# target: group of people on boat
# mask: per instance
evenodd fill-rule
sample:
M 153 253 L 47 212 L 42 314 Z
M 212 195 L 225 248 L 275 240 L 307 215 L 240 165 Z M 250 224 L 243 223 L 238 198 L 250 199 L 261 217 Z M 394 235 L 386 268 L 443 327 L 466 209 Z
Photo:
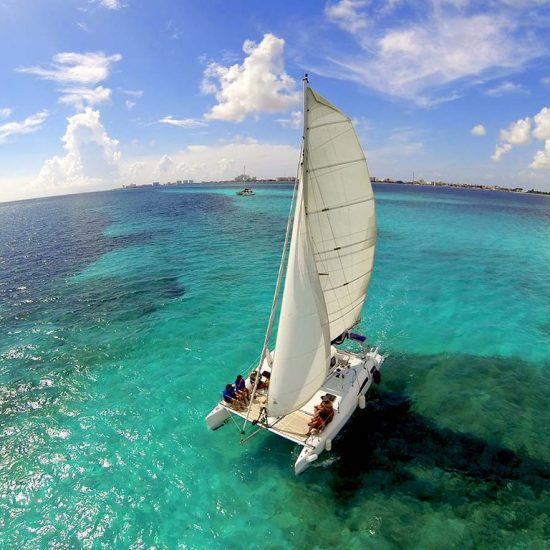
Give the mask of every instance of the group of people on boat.
M 241 407 L 246 405 L 250 402 L 251 391 L 247 386 L 246 381 L 241 374 L 238 374 L 233 384 L 226 384 L 225 389 L 223 392 L 223 401 L 234 407 Z M 249 379 L 249 387 L 254 389 L 255 385 L 257 390 L 262 390 L 267 389 L 269 382 L 269 373 L 262 373 L 256 386 L 257 371 L 255 370 L 251 372 Z
M 250 393 L 246 385 L 245 380 L 241 374 L 238 374 L 233 384 L 226 384 L 225 389 L 223 392 L 223 401 L 233 406 L 244 406 L 249 402 Z
M 321 397 L 321 404 L 314 406 L 314 416 L 308 424 L 308 430 L 307 435 L 318 434 L 331 422 L 334 416 L 334 409 L 332 401 L 333 396 L 326 394 Z M 238 408 L 244 407 L 249 403 L 251 394 L 242 375 L 238 374 L 233 384 L 227 384 L 223 393 L 223 401 L 233 407 Z M 267 375 L 270 373 L 263 373 L 256 385 L 257 371 L 252 371 L 249 377 L 250 386 L 259 390 L 266 389 L 269 385 L 269 376 L 264 377 L 263 374 Z

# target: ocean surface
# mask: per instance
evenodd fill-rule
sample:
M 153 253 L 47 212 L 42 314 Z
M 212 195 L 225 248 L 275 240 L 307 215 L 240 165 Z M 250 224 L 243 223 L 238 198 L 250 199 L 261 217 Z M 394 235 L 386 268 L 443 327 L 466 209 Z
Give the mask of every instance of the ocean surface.
M 260 352 L 275 283 L 292 189 L 284 185 L 256 185 L 256 197 L 236 197 L 234 187 L 206 185 L 186 188 L 116 191 L 0 204 L 0 548 L 262 548 L 398 549 L 483 548 L 543 549 L 550 545 L 550 197 L 492 192 L 385 185 L 375 187 L 379 235 L 374 272 L 361 324 L 362 332 L 387 355 L 380 385 L 371 392 L 366 410 L 357 411 L 342 437 L 300 478 L 292 472 L 298 448 L 266 432 L 240 446 L 238 428 L 232 423 L 213 433 L 207 430 L 203 419 L 216 402 L 224 385 L 251 365 Z

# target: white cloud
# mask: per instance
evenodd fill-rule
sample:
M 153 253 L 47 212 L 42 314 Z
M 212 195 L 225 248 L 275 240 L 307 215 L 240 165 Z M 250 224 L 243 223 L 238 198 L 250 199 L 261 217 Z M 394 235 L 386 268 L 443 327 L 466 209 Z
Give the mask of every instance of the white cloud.
M 11 114 L 12 113 L 12 109 L 10 108 L 0 108 L 0 118 L 8 118 Z
M 137 100 L 141 98 L 143 95 L 143 91 L 141 90 L 122 90 L 123 93 L 129 96 L 134 99 L 126 99 L 125 104 L 127 109 L 130 110 L 137 104 Z
M 526 117 L 525 119 L 521 119 L 509 125 L 509 127 L 500 131 L 500 137 L 501 141 L 507 142 L 512 145 L 519 145 L 528 143 L 530 139 L 531 121 L 530 117 Z
M 53 63 L 46 67 L 35 66 L 16 69 L 20 72 L 31 74 L 43 79 L 54 81 L 61 85 L 60 91 L 62 95 L 59 100 L 62 103 L 72 105 L 78 109 L 82 109 L 86 106 L 96 105 L 109 100 L 111 96 L 111 89 L 96 85 L 108 78 L 113 64 L 121 60 L 122 56 L 118 54 L 108 56 L 101 52 L 78 53 L 72 52 L 65 52 L 54 55 Z
M 535 127 L 533 131 L 533 136 L 538 139 L 545 140 L 550 139 L 550 108 L 544 107 L 538 114 L 534 116 Z
M 545 86 L 550 86 L 550 77 L 545 77 L 540 79 L 541 84 L 543 84 Z
M 83 109 L 86 105 L 90 106 L 95 105 L 109 101 L 111 97 L 111 89 L 102 86 L 98 86 L 95 88 L 67 88 L 63 90 L 63 94 L 58 101 L 61 103 L 72 105 L 78 109 Z
M 525 31 L 518 18 L 510 14 L 510 10 L 496 10 L 492 13 L 468 12 L 471 5 L 462 1 L 458 7 L 455 2 L 427 2 L 421 16 L 402 24 L 401 19 L 392 18 L 371 28 L 346 28 L 357 43 L 357 50 L 333 51 L 328 55 L 329 64 L 324 61 L 320 62 L 316 70 L 321 74 L 358 82 L 379 92 L 413 100 L 419 105 L 427 106 L 459 97 L 461 88 L 479 84 L 480 76 L 486 79 L 522 68 L 526 61 L 545 54 L 544 47 Z M 360 3 L 354 3 L 355 11 L 359 10 Z M 377 15 L 375 9 L 369 6 L 369 10 Z
M 282 127 L 286 128 L 290 128 L 299 129 L 303 124 L 303 119 L 301 111 L 294 111 L 290 113 L 290 118 L 277 119 L 277 121 Z
M 337 4 L 328 4 L 325 9 L 325 13 L 328 19 L 344 29 L 354 33 L 368 26 L 368 21 L 364 14 L 360 11 L 367 6 L 367 2 L 364 0 L 340 0 Z
M 511 82 L 503 82 L 495 87 L 490 89 L 485 92 L 487 95 L 494 96 L 499 96 L 507 94 L 520 93 L 527 93 L 524 87 L 519 84 L 515 84 Z
M 112 65 L 122 59 L 121 54 L 115 54 L 107 57 L 103 52 L 89 52 L 84 54 L 72 52 L 64 52 L 55 55 L 52 64 L 46 68 L 37 66 L 18 68 L 19 72 L 35 75 L 41 78 L 54 81 L 63 84 L 75 85 L 74 84 L 93 86 L 107 79 Z
M 100 0 L 100 5 L 108 9 L 113 10 L 118 10 L 122 8 L 124 6 L 120 0 Z
M 499 136 L 502 143 L 496 145 L 494 153 L 491 158 L 495 161 L 499 161 L 503 156 L 511 150 L 514 145 L 522 145 L 530 142 L 531 122 L 530 116 L 525 118 L 517 120 L 509 125 L 508 128 L 501 130 Z
M 475 136 L 482 136 L 486 135 L 486 129 L 482 124 L 478 124 L 471 128 L 470 133 Z
M 550 170 L 550 139 L 545 140 L 545 145 L 544 149 L 537 152 L 536 153 L 530 166 L 531 168 L 539 170 Z
M 55 156 L 45 162 L 32 186 L 36 193 L 48 194 L 82 190 L 83 188 L 96 189 L 113 186 L 118 175 L 120 159 L 120 153 L 118 149 L 118 141 L 109 137 L 100 121 L 100 112 L 87 107 L 84 111 L 69 117 L 66 132 L 62 139 L 66 153 L 64 157 Z
M 0 143 L 5 142 L 7 138 L 13 135 L 17 135 L 28 134 L 37 131 L 48 116 L 48 112 L 45 110 L 28 117 L 22 121 L 16 121 L 5 123 L 0 126 Z
M 181 127 L 187 128 L 191 128 L 202 127 L 207 126 L 207 124 L 204 120 L 200 119 L 186 118 L 188 119 L 175 119 L 170 115 L 168 115 L 158 121 L 160 123 Z
M 205 180 L 212 181 L 232 180 L 241 172 L 244 164 L 248 173 L 263 178 L 295 175 L 300 151 L 292 146 L 261 143 L 251 139 L 236 137 L 233 142 L 211 146 L 199 144 L 191 145 L 184 150 L 159 157 L 137 158 L 126 163 L 123 169 L 122 183 L 146 183 L 154 181 L 174 181 L 180 179 L 193 179 L 198 182 Z
M 285 72 L 283 58 L 284 40 L 270 34 L 265 34 L 262 41 L 258 44 L 248 40 L 243 43 L 243 51 L 246 55 L 243 63 L 226 67 L 216 63 L 210 63 L 205 70 L 202 86 L 203 93 L 215 95 L 218 102 L 204 118 L 212 119 L 242 121 L 248 115 L 258 116 L 262 113 L 284 112 L 299 104 L 301 96 L 295 88 L 295 81 Z
M 505 144 L 498 145 L 495 147 L 495 151 L 493 155 L 491 156 L 492 160 L 497 161 L 499 161 L 503 155 L 510 151 L 512 149 L 512 145 L 508 143 L 503 143 Z
M 123 90 L 124 93 L 130 96 L 138 99 L 142 97 L 144 92 L 142 91 L 144 90 Z

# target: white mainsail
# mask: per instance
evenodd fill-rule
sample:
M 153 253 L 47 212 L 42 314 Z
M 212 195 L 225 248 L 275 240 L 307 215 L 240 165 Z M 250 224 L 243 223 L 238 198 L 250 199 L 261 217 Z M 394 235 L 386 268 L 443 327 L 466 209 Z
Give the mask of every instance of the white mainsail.
M 304 92 L 304 144 L 303 161 L 277 335 L 267 406 L 268 415 L 274 417 L 282 416 L 300 408 L 318 391 L 327 376 L 330 360 L 330 342 L 357 323 L 364 302 L 372 268 L 376 235 L 373 194 L 365 158 L 349 118 L 323 98 L 311 90 L 306 84 Z
M 314 249 L 314 255 L 321 281 L 329 319 L 331 341 L 352 327 L 359 319 L 372 271 L 376 238 L 376 226 L 373 193 L 365 157 L 350 119 L 325 99 L 307 87 L 306 92 L 306 102 L 308 111 L 306 173 L 304 192 L 308 230 Z

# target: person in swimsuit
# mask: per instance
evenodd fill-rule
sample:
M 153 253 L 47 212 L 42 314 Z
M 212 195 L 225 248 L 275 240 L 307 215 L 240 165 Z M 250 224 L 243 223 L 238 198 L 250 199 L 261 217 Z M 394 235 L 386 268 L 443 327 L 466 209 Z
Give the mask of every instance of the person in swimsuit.
M 326 426 L 333 419 L 334 413 L 333 405 L 331 399 L 326 395 L 322 397 L 322 403 L 314 408 L 315 414 L 312 420 L 308 424 L 309 429 L 306 435 L 310 435 L 315 432 L 316 434 L 321 432 Z

